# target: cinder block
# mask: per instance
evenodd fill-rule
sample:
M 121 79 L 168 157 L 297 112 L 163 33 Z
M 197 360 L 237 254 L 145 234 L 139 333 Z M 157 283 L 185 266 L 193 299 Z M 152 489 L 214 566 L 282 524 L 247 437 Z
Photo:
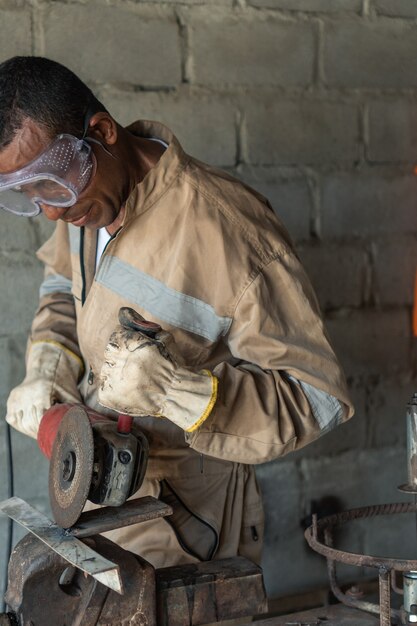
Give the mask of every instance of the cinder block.
M 415 0 L 374 0 L 374 6 L 378 14 L 382 15 L 386 15 L 392 17 L 408 17 L 412 18 L 417 17 L 417 6 Z
M 35 251 L 37 247 L 37 236 L 32 219 L 24 218 L 19 218 L 12 214 L 0 209 L 0 251 L 8 251 L 12 250 L 21 251 Z
M 300 524 L 300 519 L 296 519 L 282 532 L 279 540 L 270 544 L 266 539 L 263 552 L 262 565 L 265 587 L 269 598 L 277 598 L 293 594 L 297 594 L 321 587 L 328 586 L 327 568 L 325 559 L 310 549 L 304 537 L 303 530 Z M 286 506 L 286 495 L 284 491 L 273 496 L 279 502 L 283 510 Z
M 313 499 L 318 500 L 325 496 L 338 496 L 341 500 L 345 509 L 376 504 L 381 504 L 404 500 L 408 501 L 396 489 L 404 478 L 405 449 L 401 448 L 388 447 L 383 450 L 352 450 L 335 458 L 304 459 L 299 466 L 303 477 L 303 492 Z M 398 546 L 404 539 L 393 532 L 393 542 L 398 541 Z
M 292 11 L 312 12 L 333 13 L 338 13 L 343 11 L 360 12 L 362 4 L 361 0 L 247 0 L 248 4 L 251 6 L 274 9 L 282 9 Z
M 322 235 L 326 238 L 335 237 L 339 238 L 352 236 L 367 237 L 385 234 L 417 232 L 417 181 L 416 177 L 396 175 L 382 170 L 370 174 L 349 173 L 331 174 L 325 177 L 323 184 L 322 203 Z
M 375 162 L 414 162 L 417 154 L 417 139 L 415 130 L 417 126 L 417 110 L 416 103 L 405 100 L 396 100 L 384 102 L 371 102 L 369 106 L 369 146 L 367 152 L 368 160 Z
M 411 322 L 408 310 L 399 308 L 385 311 L 363 309 L 346 315 L 326 319 L 326 325 L 333 345 L 345 371 L 348 376 L 371 375 L 393 375 L 400 372 L 405 375 L 409 374 L 411 366 Z
M 325 310 L 338 308 L 346 306 L 353 307 L 359 307 L 363 301 L 367 274 L 369 269 L 366 252 L 361 246 L 351 244 L 331 245 L 304 244 L 298 248 L 299 255 L 316 291 L 322 309 Z
M 406 439 L 406 420 L 407 404 L 411 400 L 413 393 L 417 391 L 417 379 L 398 378 L 384 378 L 376 380 L 374 385 L 370 386 L 368 393 L 368 424 L 369 434 L 368 447 L 376 448 L 398 446 L 405 447 Z M 403 480 L 405 484 L 407 471 L 405 452 L 403 458 L 403 467 L 404 473 Z
M 265 533 L 262 563 L 266 588 L 269 597 L 274 597 L 292 592 L 297 586 L 304 583 L 302 571 L 313 556 L 306 549 L 302 532 L 300 521 L 303 516 L 301 505 L 302 489 L 299 472 L 296 464 L 291 460 L 278 460 L 256 467 L 256 473 L 262 494 L 265 512 Z M 285 576 L 282 573 L 281 563 L 285 563 Z M 295 570 L 299 568 L 298 577 Z M 296 568 L 294 561 L 298 564 Z
M 29 8 L 24 9 L 13 10 L 1 9 L 0 30 L 0 62 L 16 55 L 30 55 L 32 52 L 31 13 Z
M 409 514 L 385 515 L 366 519 L 360 522 L 363 529 L 364 537 L 364 553 L 380 557 L 400 559 L 406 560 L 415 558 L 411 546 L 415 545 L 416 527 L 416 520 L 415 513 Z M 404 498 L 393 495 L 391 501 L 395 502 Z M 378 570 L 368 568 L 368 572 L 371 572 L 376 577 Z M 413 497 L 408 495 L 408 502 L 413 503 Z
M 414 297 L 414 282 L 417 269 L 417 239 L 412 237 L 402 236 L 380 240 L 376 243 L 375 250 L 375 286 L 378 302 L 383 305 L 393 305 L 412 304 Z
M 261 490 L 266 509 L 266 530 L 268 537 L 270 544 L 279 539 L 282 534 L 282 530 L 299 521 L 301 514 L 300 502 L 301 496 L 301 485 L 299 472 L 293 461 L 288 460 L 288 456 L 285 460 L 281 459 L 260 465 L 256 465 L 256 474 Z M 282 504 L 274 495 L 281 492 L 286 493 L 286 498 L 285 509 L 283 509 Z
M 191 18 L 189 25 L 192 66 L 192 83 L 207 85 L 232 84 L 302 86 L 307 86 L 312 82 L 315 53 L 315 43 L 314 26 L 307 22 L 285 22 L 271 16 L 241 14 L 234 16 L 224 12 L 214 12 L 209 16 L 205 10 L 199 15 Z
M 0 318 L 2 322 L 1 331 L 3 335 L 22 333 L 27 333 L 39 300 L 39 287 L 43 274 L 41 266 L 35 259 L 21 253 L 13 253 L 7 256 L 0 255 L 0 263 L 2 270 L 0 274 Z
M 356 106 L 352 104 L 312 100 L 285 101 L 273 97 L 263 100 L 254 100 L 247 102 L 245 109 L 247 134 L 248 161 L 254 165 L 280 164 L 285 165 L 301 164 L 351 163 L 358 158 L 358 122 Z
M 215 165 L 226 166 L 233 166 L 236 161 L 236 148 L 237 140 L 236 136 L 235 107 L 229 100 L 195 95 L 186 90 L 176 94 L 163 94 L 142 92 L 134 94 L 122 94 L 107 90 L 101 90 L 100 95 L 114 117 L 123 124 L 127 124 L 139 119 L 155 120 L 163 123 L 170 127 L 186 151 L 197 158 Z
M 25 355 L 27 336 L 21 333 L 10 336 L 0 337 L 0 397 L 6 400 L 11 390 L 23 380 L 25 372 Z M 17 297 L 15 302 L 17 305 Z M 18 331 L 21 329 L 15 329 Z
M 277 216 L 287 229 L 295 241 L 304 240 L 310 238 L 310 217 L 312 209 L 312 199 L 308 183 L 305 177 L 291 178 L 283 178 L 278 168 L 244 168 L 237 175 L 245 182 L 268 198 Z
M 172 11 L 148 11 L 153 7 L 144 7 L 137 10 L 130 10 L 122 6 L 67 5 L 54 3 L 50 5 L 43 18 L 45 35 L 45 55 L 68 66 L 84 80 L 98 82 L 130 83 L 136 85 L 159 87 L 174 87 L 181 82 L 181 57 L 179 29 Z
M 415 53 L 417 41 L 417 28 L 412 24 L 406 24 L 382 18 L 378 20 L 368 21 L 339 20 L 326 23 L 325 28 L 324 59 L 324 68 L 326 81 L 330 86 L 347 87 L 411 88 L 417 86 L 417 73 L 415 69 Z

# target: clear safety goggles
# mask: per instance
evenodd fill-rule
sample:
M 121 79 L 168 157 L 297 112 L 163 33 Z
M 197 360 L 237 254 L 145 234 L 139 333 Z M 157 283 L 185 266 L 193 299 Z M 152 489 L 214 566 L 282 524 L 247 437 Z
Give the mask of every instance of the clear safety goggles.
M 40 203 L 58 207 L 69 207 L 76 203 L 79 195 L 87 185 L 95 171 L 95 159 L 87 139 L 80 139 L 68 134 L 61 134 L 36 158 L 21 169 L 5 174 L 0 174 L 0 207 L 16 215 L 30 217 L 38 215 L 41 211 Z

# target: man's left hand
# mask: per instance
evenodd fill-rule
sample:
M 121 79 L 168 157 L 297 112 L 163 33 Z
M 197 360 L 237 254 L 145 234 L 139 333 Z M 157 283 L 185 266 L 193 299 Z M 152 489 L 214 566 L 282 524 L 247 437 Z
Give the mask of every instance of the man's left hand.
M 184 365 L 172 334 L 157 327 L 157 332 L 151 327 L 149 331 L 145 330 L 147 324 L 140 315 L 131 309 L 121 308 L 119 314 L 120 324 L 112 334 L 105 350 L 105 360 L 101 370 L 98 397 L 100 404 L 121 413 L 136 416 L 166 417 L 187 432 L 194 432 L 207 418 L 213 409 L 217 396 L 217 378 L 208 370 L 195 371 Z

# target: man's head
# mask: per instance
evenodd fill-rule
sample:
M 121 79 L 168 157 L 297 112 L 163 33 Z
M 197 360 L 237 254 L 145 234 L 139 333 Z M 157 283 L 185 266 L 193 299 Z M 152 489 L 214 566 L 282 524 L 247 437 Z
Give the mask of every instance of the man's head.
M 86 225 L 94 227 L 107 226 L 117 218 L 132 182 L 126 178 L 116 145 L 120 128 L 104 107 L 85 84 L 72 72 L 63 66 L 48 59 L 36 57 L 14 57 L 0 65 L 0 201 L 3 193 L 3 207 L 12 202 L 14 196 L 21 201 L 22 214 L 36 208 L 32 200 L 41 208 L 46 217 L 53 220 L 62 219 L 78 226 Z M 79 145 L 81 158 L 90 151 L 90 161 L 76 162 L 75 177 L 85 175 L 85 166 L 90 168 L 87 183 L 81 186 L 78 194 L 75 184 L 75 201 L 67 197 L 69 204 L 60 206 L 52 201 L 53 194 L 44 196 L 49 184 L 52 188 L 62 172 L 66 175 L 64 166 L 55 171 L 54 167 L 64 163 L 71 149 L 76 161 L 79 156 L 77 152 Z M 54 152 L 54 143 L 61 134 L 73 137 L 65 146 L 58 142 L 58 152 Z M 41 186 L 43 195 L 36 196 Z
M 45 130 L 51 139 L 62 132 L 81 137 L 84 129 L 84 121 L 87 111 L 93 113 L 106 110 L 89 88 L 70 70 L 58 63 L 42 57 L 14 57 L 0 64 L 0 151 L 9 144 L 26 119 L 29 118 Z

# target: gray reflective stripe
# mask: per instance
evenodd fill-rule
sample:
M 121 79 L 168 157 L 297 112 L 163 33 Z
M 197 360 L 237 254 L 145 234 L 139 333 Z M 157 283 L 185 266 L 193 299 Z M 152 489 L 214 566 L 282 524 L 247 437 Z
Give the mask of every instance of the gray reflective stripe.
M 80 244 L 80 228 L 74 226 L 70 224 L 69 223 L 68 227 L 70 247 L 70 252 L 77 255 L 79 254 Z
M 57 274 L 47 277 L 42 283 L 39 291 L 40 297 L 54 293 L 71 293 L 72 287 L 72 281 L 61 275 Z
M 200 300 L 172 289 L 156 279 L 113 256 L 103 256 L 95 280 L 100 284 L 128 300 L 139 305 L 154 316 L 175 326 L 199 335 L 211 341 L 216 341 L 218 337 L 227 333 L 231 323 L 231 318 L 218 316 L 212 306 Z
M 290 375 L 289 378 L 300 385 L 304 392 L 309 402 L 313 414 L 320 428 L 320 430 L 324 432 L 332 429 L 342 422 L 343 414 L 343 408 L 340 402 L 333 396 L 305 382 L 299 380 Z

